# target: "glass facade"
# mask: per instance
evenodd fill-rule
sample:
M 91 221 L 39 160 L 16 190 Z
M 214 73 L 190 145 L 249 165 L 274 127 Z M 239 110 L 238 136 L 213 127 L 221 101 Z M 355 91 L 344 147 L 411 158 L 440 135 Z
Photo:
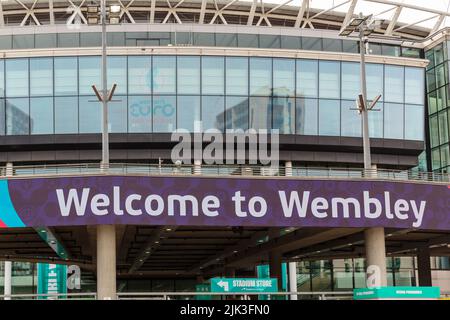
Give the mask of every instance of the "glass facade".
M 359 63 L 319 60 L 255 57 L 195 56 L 147 56 L 108 56 L 108 85 L 117 84 L 114 98 L 110 105 L 110 132 L 116 133 L 171 132 L 178 128 L 193 131 L 200 123 L 203 129 L 275 129 L 284 134 L 361 137 L 361 118 L 354 109 L 354 101 L 359 91 Z M 90 87 L 95 84 L 98 88 L 101 82 L 100 56 L 83 56 L 81 57 L 25 58 L 0 60 L 1 87 L 0 98 L 1 105 L 0 134 L 4 135 L 100 133 L 101 107 Z M 420 93 L 424 88 L 423 69 L 410 67 L 368 64 L 368 83 L 372 94 L 382 94 L 384 100 L 376 105 L 378 110 L 370 113 L 371 137 L 395 139 L 423 140 L 424 128 L 424 96 Z M 433 119 L 441 125 L 448 124 L 440 115 Z M 437 135 L 435 139 L 448 140 L 448 136 Z
M 449 139 L 450 133 L 450 94 L 449 55 L 450 45 L 447 40 L 426 52 L 426 58 L 430 61 L 426 71 L 426 87 L 428 105 L 429 137 L 428 146 L 429 144 L 429 152 L 428 156 L 430 160 L 432 171 L 446 173 L 450 172 L 450 153 L 449 149 L 450 145 Z

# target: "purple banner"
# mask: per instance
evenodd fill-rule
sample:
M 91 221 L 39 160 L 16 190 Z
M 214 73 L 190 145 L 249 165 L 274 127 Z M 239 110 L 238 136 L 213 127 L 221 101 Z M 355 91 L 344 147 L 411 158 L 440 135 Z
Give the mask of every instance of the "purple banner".
M 310 180 L 281 178 L 144 177 L 132 176 L 89 176 L 75 177 L 16 179 L 7 181 L 7 187 L 1 190 L 0 222 L 6 227 L 33 226 L 62 226 L 107 224 L 221 226 L 267 226 L 366 227 L 381 226 L 395 228 L 450 230 L 450 187 L 445 184 L 434 184 L 354 180 Z M 11 206 L 4 205 L 9 201 Z

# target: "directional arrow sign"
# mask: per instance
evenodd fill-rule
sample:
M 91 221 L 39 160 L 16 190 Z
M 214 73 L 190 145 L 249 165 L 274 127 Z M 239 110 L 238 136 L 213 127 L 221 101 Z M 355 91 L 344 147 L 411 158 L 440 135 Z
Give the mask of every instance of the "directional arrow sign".
M 246 292 L 250 293 L 269 292 L 278 292 L 277 279 L 271 278 L 211 278 L 211 292 Z

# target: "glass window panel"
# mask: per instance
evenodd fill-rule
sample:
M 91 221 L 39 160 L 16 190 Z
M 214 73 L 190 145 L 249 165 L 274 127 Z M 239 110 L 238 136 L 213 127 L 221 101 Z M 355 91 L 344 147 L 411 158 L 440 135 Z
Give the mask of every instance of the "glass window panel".
M 431 151 L 432 170 L 435 170 L 441 168 L 440 153 L 440 148 L 437 148 Z
M 26 35 L 13 35 L 13 49 L 27 49 L 34 48 L 34 34 L 30 34 Z
M 433 114 L 433 113 L 437 112 L 437 91 L 434 91 L 427 94 L 428 98 L 428 110 L 429 114 Z
M 176 62 L 175 57 L 171 56 L 154 56 L 153 59 L 153 69 L 152 67 L 153 78 L 152 82 L 153 86 L 153 92 L 160 94 L 166 94 L 175 93 L 176 83 L 176 69 L 175 71 Z
M 12 49 L 12 35 L 2 35 L 4 36 L 0 36 L 0 49 Z
M 434 68 L 434 52 L 433 50 L 429 50 L 425 52 L 425 58 L 430 61 L 429 62 L 426 68 L 428 69 L 426 70 Z
M 450 163 L 450 152 L 449 145 L 447 144 L 443 146 L 442 145 L 440 149 L 441 159 L 441 167 L 445 167 L 449 165 Z
M 11 97 L 24 97 L 29 95 L 28 80 L 29 73 L 28 66 L 28 59 L 7 59 L 5 68 L 6 78 L 6 96 Z
M 5 119 L 6 121 L 5 108 L 5 99 L 0 99 L 0 135 L 5 135 L 6 126 Z
M 342 52 L 342 41 L 338 39 L 335 39 L 323 38 L 323 51 L 338 52 Z
M 384 73 L 384 69 L 382 64 L 366 64 L 366 75 L 367 91 L 367 95 L 368 99 L 372 99 L 377 96 L 381 94 L 381 101 L 385 100 L 384 96 L 383 85 Z
M 332 61 L 319 61 L 319 97 L 324 98 L 339 99 L 340 95 L 340 63 Z
M 53 34 L 35 34 L 35 48 L 56 48 L 57 46 L 57 34 L 55 33 Z
M 310 97 L 318 97 L 318 60 L 297 60 L 297 67 L 296 71 L 297 75 L 297 81 L 296 85 L 297 89 L 297 96 Z
M 174 37 L 175 35 L 175 41 L 176 45 L 192 45 L 193 43 L 193 37 L 192 32 L 175 32 Z
M 237 47 L 237 34 L 233 33 L 216 33 L 216 46 L 219 47 Z
M 68 97 L 55 97 L 54 103 L 55 105 L 55 133 L 58 134 L 74 133 L 78 133 L 78 97 L 74 96 Z M 96 106 L 93 102 L 92 108 L 100 107 L 98 102 Z
M 173 132 L 176 128 L 176 119 L 177 113 L 176 100 L 175 96 L 153 96 L 153 132 Z
M 340 100 L 325 100 L 321 99 L 319 102 L 319 135 L 336 136 L 340 135 Z
M 356 137 L 362 137 L 362 127 L 361 116 L 355 109 L 355 104 L 354 100 L 341 100 L 341 136 Z
M 436 95 L 437 109 L 438 111 L 441 110 L 446 107 L 446 87 L 442 87 L 436 90 Z
M 379 44 L 373 43 L 369 43 L 369 53 L 375 55 L 381 55 L 382 53 L 382 46 Z
M 79 96 L 79 133 L 101 133 L 101 126 L 102 108 L 100 102 L 98 102 L 96 96 Z
M 81 95 L 88 95 L 93 93 L 92 85 L 96 85 L 98 89 L 101 88 L 101 58 L 96 56 L 94 57 L 79 57 L 79 91 Z M 81 104 L 80 106 L 80 113 L 81 111 Z
M 129 94 L 151 94 L 152 86 L 151 61 L 151 57 L 147 56 L 128 56 L 128 90 Z
M 427 90 L 428 92 L 432 91 L 436 89 L 436 82 L 435 73 L 435 69 L 431 69 L 426 71 L 427 85 Z
M 295 134 L 295 102 L 294 98 L 282 97 L 274 97 L 273 100 L 273 124 L 272 129 L 278 129 L 280 134 Z
M 447 112 L 445 111 L 443 111 L 438 114 L 439 128 L 439 140 L 440 144 L 443 144 L 448 142 L 449 140 L 449 130 L 448 125 Z
M 68 47 L 75 48 L 80 46 L 80 41 L 79 36 L 80 38 L 80 33 L 58 33 L 57 35 L 58 43 L 58 47 Z
M 421 50 L 417 48 L 413 48 L 403 47 L 401 49 L 401 54 L 403 57 L 414 58 L 421 58 Z
M 322 51 L 322 39 L 320 38 L 306 37 L 302 37 L 302 49 L 305 50 L 309 50 Z
M 342 99 L 351 99 L 356 100 L 358 96 L 361 92 L 360 87 L 360 64 L 351 62 L 342 62 Z
M 53 102 L 53 98 L 44 97 L 42 98 L 30 98 L 30 118 L 31 134 L 54 134 L 54 121 Z
M 435 68 L 436 80 L 436 88 L 438 88 L 444 85 L 446 81 L 444 64 L 441 64 Z
M 201 32 L 197 33 L 194 33 L 194 45 L 199 46 L 215 46 L 215 34 L 213 33 L 206 33 Z
M 384 101 L 402 103 L 404 100 L 404 68 L 400 66 L 385 65 L 385 96 Z
M 249 101 L 249 128 L 257 130 L 260 129 L 270 129 L 272 122 L 272 105 L 270 97 L 251 97 Z
M 226 121 L 226 129 L 240 129 L 244 131 L 248 129 L 249 113 L 249 102 L 248 97 L 244 96 L 226 96 L 226 109 L 225 113 Z
M 444 54 L 443 45 L 441 42 L 441 44 L 437 46 L 433 49 L 434 53 L 434 65 L 438 65 L 444 61 Z
M 259 48 L 258 35 L 254 34 L 239 34 L 237 35 L 238 39 L 238 47 L 255 48 Z
M 439 141 L 439 133 L 438 120 L 438 116 L 436 115 L 432 115 L 434 116 L 430 116 L 429 121 L 430 138 L 431 146 L 432 148 L 437 146 L 440 144 Z
M 78 94 L 78 59 L 75 57 L 55 57 L 54 59 L 55 95 L 74 95 Z
M 269 58 L 255 58 L 251 57 L 250 60 L 250 95 L 261 96 L 266 96 L 271 95 L 272 91 L 272 60 Z
M 301 39 L 300 37 L 290 36 L 281 36 L 281 48 L 284 49 L 301 49 Z
M 5 87 L 4 83 L 5 79 L 4 60 L 0 60 L 0 97 L 4 97 L 5 95 Z
M 399 57 L 401 54 L 400 46 L 387 45 L 383 44 L 382 47 L 382 55 Z
M 177 129 L 184 129 L 190 132 L 196 132 L 200 131 L 199 122 L 201 118 L 200 115 L 200 96 L 177 96 Z
M 53 95 L 53 58 L 30 58 L 30 92 L 32 96 L 49 96 Z
M 147 133 L 152 131 L 152 103 L 151 96 L 129 96 L 128 99 L 129 106 L 128 111 L 128 131 L 133 133 L 138 132 L 147 132 Z
M 116 91 L 115 89 L 115 94 L 127 94 L 127 58 L 124 56 L 109 56 L 107 60 L 107 64 L 108 68 L 107 73 L 107 82 L 108 88 L 112 88 L 113 84 L 117 84 Z
M 177 92 L 180 94 L 200 94 L 200 57 L 180 57 L 180 55 L 177 59 Z
M 101 47 L 101 33 L 97 32 L 83 32 L 85 33 L 80 33 L 80 46 L 83 47 Z
M 289 96 L 291 97 L 295 95 L 295 59 L 273 59 L 273 87 L 274 95 L 279 96 Z
M 404 121 L 404 106 L 401 104 L 385 103 L 384 108 L 384 138 L 389 139 L 403 139 Z
M 107 45 L 110 46 L 125 46 L 125 33 L 123 32 L 108 32 L 107 35 Z
M 112 101 L 108 103 L 109 128 L 109 132 L 116 133 L 123 133 L 127 132 L 127 96 L 114 96 L 113 100 L 117 101 Z
M 278 35 L 260 35 L 259 44 L 260 48 L 280 48 L 280 36 Z
M 224 82 L 225 78 L 224 73 L 224 57 L 202 57 L 202 94 L 211 94 L 224 95 Z
M 343 52 L 352 53 L 358 53 L 359 51 L 359 44 L 357 41 L 347 40 L 343 40 Z
M 226 95 L 248 95 L 248 58 L 238 57 L 226 57 Z
M 405 67 L 405 102 L 413 104 L 424 104 L 424 69 L 419 68 Z
M 296 105 L 296 133 L 303 135 L 318 135 L 318 99 L 297 98 Z
M 202 96 L 202 109 L 201 107 L 202 114 L 202 121 L 203 131 L 210 129 L 217 129 L 223 132 L 225 127 L 224 123 L 225 119 L 224 98 L 223 96 Z M 248 111 L 245 113 L 248 114 Z
M 424 133 L 425 117 L 424 106 L 416 105 L 405 105 L 405 139 L 411 140 L 415 140 L 424 141 Z
M 6 131 L 7 135 L 29 135 L 29 124 L 30 120 L 29 109 L 29 98 L 13 98 L 6 100 Z

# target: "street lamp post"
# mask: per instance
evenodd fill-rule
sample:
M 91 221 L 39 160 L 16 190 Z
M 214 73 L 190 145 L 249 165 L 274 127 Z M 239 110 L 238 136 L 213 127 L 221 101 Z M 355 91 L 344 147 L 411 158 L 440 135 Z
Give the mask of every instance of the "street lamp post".
M 367 102 L 366 67 L 365 63 L 366 45 L 368 41 L 368 36 L 372 33 L 374 28 L 373 21 L 369 22 L 372 16 L 364 17 L 361 13 L 359 17 L 352 19 L 340 34 L 342 36 L 348 36 L 354 32 L 358 32 L 360 55 L 360 80 L 361 92 L 357 101 L 358 105 L 357 109 L 361 116 L 362 126 L 363 149 L 364 163 L 364 177 L 370 178 L 375 171 L 372 167 L 370 144 L 369 127 L 368 112 L 371 111 L 377 102 L 381 97 L 381 95 L 377 96 L 369 106 Z M 387 285 L 386 266 L 385 237 L 384 227 L 367 228 L 364 232 L 366 259 L 366 281 L 367 287 L 378 287 Z

